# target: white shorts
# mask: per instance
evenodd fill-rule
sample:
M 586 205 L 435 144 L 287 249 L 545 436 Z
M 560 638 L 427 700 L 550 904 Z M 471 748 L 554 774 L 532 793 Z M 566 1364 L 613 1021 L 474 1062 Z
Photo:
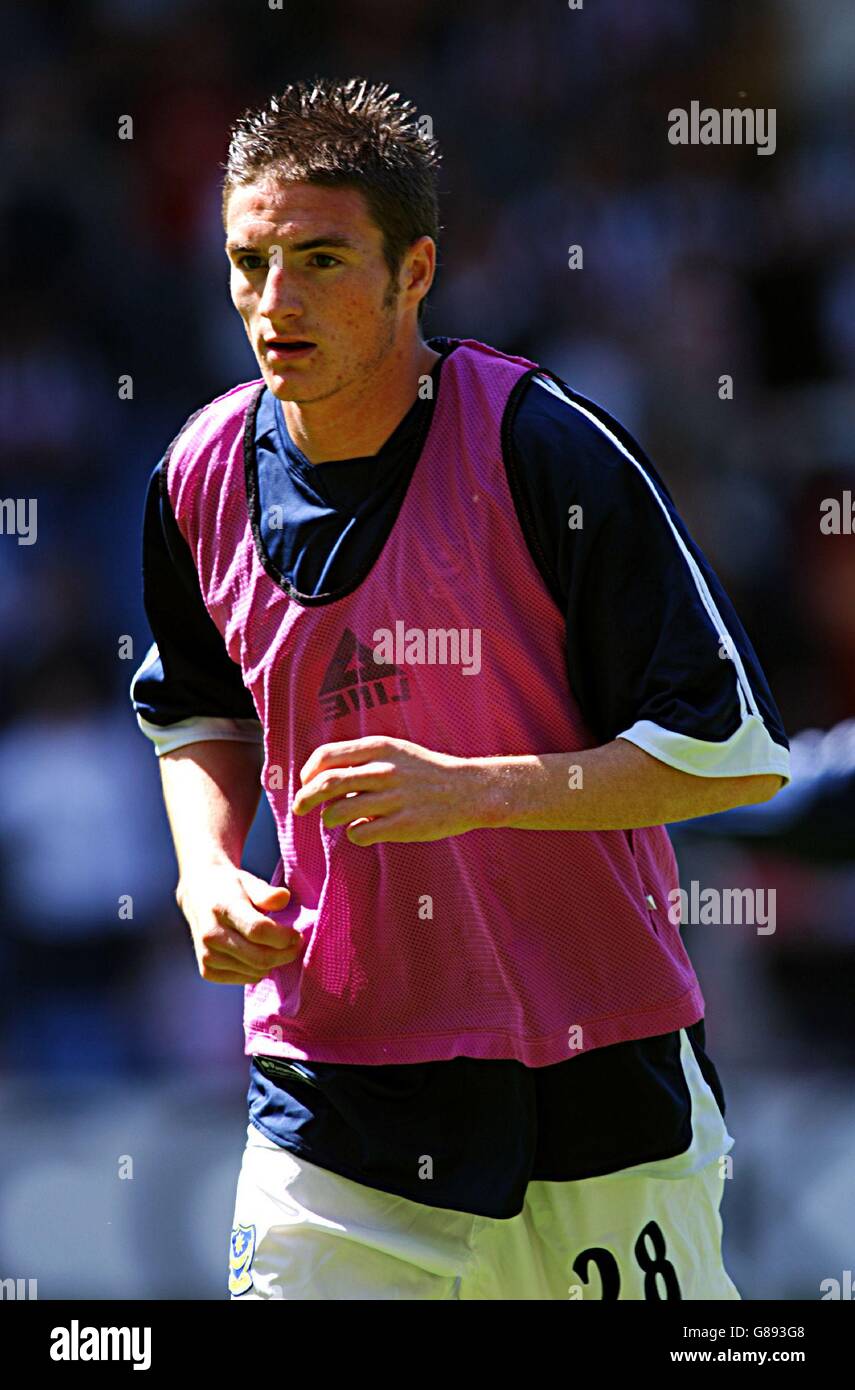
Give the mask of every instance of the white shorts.
M 692 1142 L 686 1153 L 603 1176 L 565 1182 L 533 1181 L 528 1184 L 523 1210 L 511 1219 L 495 1219 L 427 1205 L 371 1188 L 305 1161 L 249 1126 L 237 1193 L 229 1263 L 229 1288 L 232 1299 L 359 1300 L 412 1299 L 519 1300 L 737 1300 L 741 1297 L 722 1265 L 720 1204 L 724 1186 L 725 1156 L 734 1145 L 713 1095 L 700 1070 L 685 1031 L 681 1029 L 681 1060 L 692 1099 Z

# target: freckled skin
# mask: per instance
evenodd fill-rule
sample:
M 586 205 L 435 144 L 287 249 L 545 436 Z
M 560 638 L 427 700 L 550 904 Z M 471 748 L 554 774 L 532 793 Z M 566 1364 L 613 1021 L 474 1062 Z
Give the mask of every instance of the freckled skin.
M 383 254 L 383 235 L 372 219 L 362 194 L 354 189 L 278 182 L 265 177 L 231 192 L 227 212 L 227 241 L 251 249 L 251 254 L 230 251 L 230 292 L 267 386 L 281 402 L 291 436 L 313 463 L 375 453 L 416 399 L 419 375 L 429 371 L 438 354 L 425 346 L 418 329 L 417 306 L 429 288 L 435 270 L 435 244 L 425 235 L 410 246 L 393 284 Z M 274 336 L 301 337 L 318 344 L 312 356 L 292 361 L 271 362 L 263 339 Z M 325 237 L 347 237 L 352 245 L 295 250 L 296 242 Z M 282 264 L 277 266 L 272 248 L 280 246 Z

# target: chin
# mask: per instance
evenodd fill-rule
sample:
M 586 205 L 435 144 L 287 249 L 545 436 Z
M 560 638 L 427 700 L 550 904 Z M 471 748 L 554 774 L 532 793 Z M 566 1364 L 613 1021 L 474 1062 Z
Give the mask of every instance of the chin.
M 269 389 L 276 398 L 282 401 L 292 401 L 298 398 L 300 391 L 298 383 L 285 380 L 280 375 L 261 372 Z

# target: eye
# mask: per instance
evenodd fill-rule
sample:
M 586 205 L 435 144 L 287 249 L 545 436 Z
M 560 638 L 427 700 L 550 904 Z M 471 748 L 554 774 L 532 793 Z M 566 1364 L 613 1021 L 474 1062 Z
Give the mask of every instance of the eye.
M 237 258 L 237 265 L 242 269 L 248 272 L 260 269 L 265 264 L 263 256 L 252 253 L 246 253 Z M 250 265 L 246 262 L 256 262 L 259 264 Z
M 322 269 L 331 268 L 342 263 L 340 259 L 327 253 L 316 252 L 310 258 L 310 263 L 319 261 L 324 261 L 329 264 L 317 267 Z

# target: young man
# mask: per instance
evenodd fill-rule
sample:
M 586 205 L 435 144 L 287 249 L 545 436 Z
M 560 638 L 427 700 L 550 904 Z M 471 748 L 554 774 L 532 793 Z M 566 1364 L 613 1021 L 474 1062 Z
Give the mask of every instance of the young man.
M 153 473 L 145 517 L 144 594 L 155 642 L 131 686 L 140 725 L 156 744 L 179 867 L 177 899 L 189 923 L 203 979 L 246 986 L 246 1052 L 252 1056 L 247 1144 L 238 1189 L 228 1282 L 233 1298 L 738 1299 L 720 1254 L 723 1155 L 731 1148 L 719 1079 L 704 1050 L 703 998 L 670 908 L 678 874 L 664 823 L 770 798 L 788 777 L 787 738 L 755 655 L 727 599 L 650 462 L 619 423 L 537 365 L 470 340 L 420 337 L 421 311 L 436 268 L 438 152 L 398 95 L 358 80 L 294 85 L 234 127 L 223 199 L 232 296 L 262 373 L 196 412 Z M 281 856 L 269 884 L 239 868 L 262 781 L 277 825 Z

